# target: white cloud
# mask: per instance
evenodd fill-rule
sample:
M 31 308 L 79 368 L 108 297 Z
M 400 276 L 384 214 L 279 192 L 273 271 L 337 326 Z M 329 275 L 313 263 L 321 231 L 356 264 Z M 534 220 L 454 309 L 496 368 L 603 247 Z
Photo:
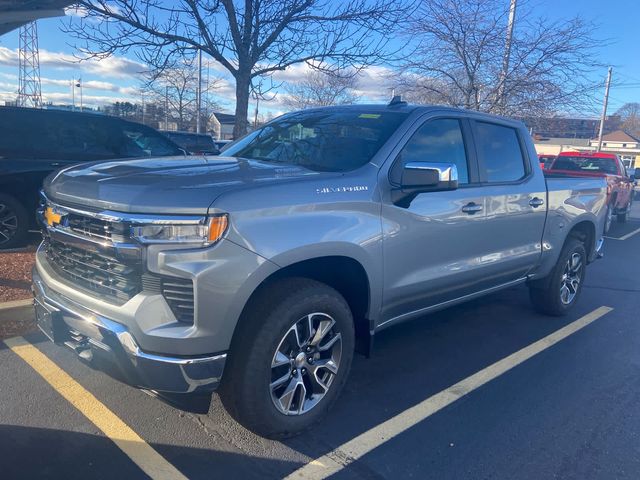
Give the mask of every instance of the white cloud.
M 103 59 L 84 57 L 79 58 L 69 54 L 60 52 L 52 52 L 45 49 L 39 49 L 39 57 L 41 69 L 50 68 L 61 70 L 67 69 L 90 73 L 105 78 L 136 78 L 146 70 L 146 66 L 140 62 L 119 56 L 113 56 Z M 17 49 L 11 49 L 0 46 L 0 65 L 7 66 L 17 67 L 19 58 Z

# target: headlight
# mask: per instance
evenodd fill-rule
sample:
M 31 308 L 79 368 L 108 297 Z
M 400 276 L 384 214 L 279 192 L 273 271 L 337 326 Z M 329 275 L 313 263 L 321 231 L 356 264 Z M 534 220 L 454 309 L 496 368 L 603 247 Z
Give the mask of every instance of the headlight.
M 222 236 L 226 230 L 228 223 L 228 218 L 226 214 L 209 217 L 205 222 L 179 224 L 161 223 L 136 226 L 132 227 L 132 236 L 143 243 L 182 243 L 199 244 L 203 246 L 208 246 L 218 241 Z

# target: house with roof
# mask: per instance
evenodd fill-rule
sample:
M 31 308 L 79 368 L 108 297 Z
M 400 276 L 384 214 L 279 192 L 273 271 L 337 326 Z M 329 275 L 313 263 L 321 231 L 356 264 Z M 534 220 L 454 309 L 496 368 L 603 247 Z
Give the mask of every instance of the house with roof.
M 603 136 L 602 141 L 602 151 L 610 153 L 618 154 L 628 168 L 640 167 L 640 138 L 634 136 L 629 133 L 622 130 L 617 130 Z M 598 143 L 598 138 L 590 140 L 590 149 L 597 149 Z
M 209 123 L 213 135 L 216 140 L 226 140 L 233 139 L 233 130 L 235 123 L 235 115 L 221 112 L 215 112 L 211 114 Z

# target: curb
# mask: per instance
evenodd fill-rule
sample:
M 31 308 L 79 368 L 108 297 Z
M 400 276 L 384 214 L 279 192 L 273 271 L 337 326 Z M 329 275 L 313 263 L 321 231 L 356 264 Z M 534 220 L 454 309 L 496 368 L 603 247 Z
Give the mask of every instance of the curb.
M 7 320 L 29 320 L 34 318 L 33 299 L 25 299 L 16 301 L 4 302 L 0 303 L 0 322 Z

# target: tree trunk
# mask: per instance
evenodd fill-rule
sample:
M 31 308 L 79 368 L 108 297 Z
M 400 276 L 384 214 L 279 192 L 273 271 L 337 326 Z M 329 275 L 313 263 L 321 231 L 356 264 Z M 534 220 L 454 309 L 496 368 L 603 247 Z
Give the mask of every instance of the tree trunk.
M 246 72 L 238 72 L 236 79 L 236 98 L 235 121 L 233 136 L 235 140 L 247 133 L 248 119 L 248 106 L 250 91 L 250 81 L 251 83 L 250 73 Z

